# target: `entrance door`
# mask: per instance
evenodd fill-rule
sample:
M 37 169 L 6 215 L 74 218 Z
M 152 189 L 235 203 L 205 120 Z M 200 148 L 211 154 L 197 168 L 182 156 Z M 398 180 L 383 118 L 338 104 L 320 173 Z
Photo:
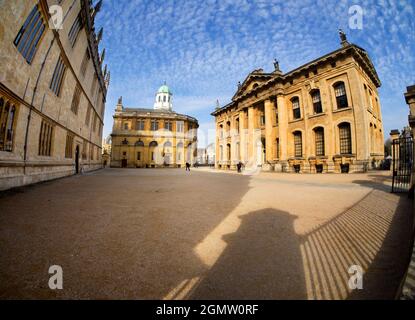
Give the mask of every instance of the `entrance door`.
M 126 168 L 127 166 L 127 159 L 122 159 L 122 168 Z
M 79 155 L 80 151 L 78 150 L 80 150 L 79 145 L 76 146 L 75 155 L 75 166 L 76 174 L 79 174 Z

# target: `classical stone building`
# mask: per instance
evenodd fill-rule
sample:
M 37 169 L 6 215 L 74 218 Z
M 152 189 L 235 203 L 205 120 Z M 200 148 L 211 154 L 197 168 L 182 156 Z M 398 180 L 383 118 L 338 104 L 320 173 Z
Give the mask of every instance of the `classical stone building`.
M 27 0 L 23 1 L 2 1 L 0 13 L 0 190 L 69 175 L 79 172 L 101 168 L 101 141 L 105 105 L 109 74 L 102 71 L 103 54 L 99 57 L 98 44 L 102 36 L 102 30 L 96 35 L 94 28 L 94 19 L 101 6 L 100 1 L 94 8 L 91 1 L 86 0 L 68 1 Z M 52 20 L 50 12 L 59 13 Z M 54 10 L 50 10 L 51 5 L 59 5 Z
M 275 71 L 266 74 L 262 69 L 253 71 L 238 88 L 230 103 L 223 107 L 217 109 L 212 113 L 216 121 L 216 168 L 227 169 L 234 169 L 239 161 L 245 164 L 246 169 L 261 166 L 263 170 L 273 170 L 287 172 L 362 172 L 380 162 L 384 157 L 383 128 L 380 104 L 377 89 L 381 84 L 375 69 L 366 51 L 358 46 L 347 42 L 345 34 L 341 31 L 341 48 L 295 69 L 287 73 L 280 72 L 278 61 L 274 61 Z
M 167 85 L 163 85 L 158 91 L 156 95 L 156 100 L 153 109 L 137 108 L 124 108 L 122 102 L 122 98 L 120 98 L 115 110 L 112 138 L 111 167 L 135 167 L 139 168 L 168 167 L 183 167 L 186 163 L 195 164 L 197 153 L 197 134 L 198 122 L 195 118 L 172 111 L 172 93 Z
M 104 167 L 108 167 L 110 166 L 111 154 L 111 136 L 109 136 L 105 139 L 103 139 L 102 146 L 102 162 Z

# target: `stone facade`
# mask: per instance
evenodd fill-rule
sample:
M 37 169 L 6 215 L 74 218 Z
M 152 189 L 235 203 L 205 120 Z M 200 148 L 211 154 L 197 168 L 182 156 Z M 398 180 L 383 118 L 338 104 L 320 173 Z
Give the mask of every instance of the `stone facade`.
M 124 108 L 121 97 L 116 108 L 114 118 L 113 130 L 111 135 L 112 139 L 111 156 L 111 167 L 147 168 L 166 167 L 184 167 L 186 162 L 193 164 L 196 162 L 197 154 L 197 135 L 198 121 L 194 118 L 189 116 L 176 113 L 171 110 L 171 95 L 167 87 L 162 86 L 156 96 L 156 102 L 153 109 L 137 108 Z M 165 107 L 160 106 L 159 99 L 163 102 L 164 96 L 166 101 Z
M 61 177 L 101 168 L 101 150 L 103 119 L 107 89 L 109 82 L 109 73 L 102 71 L 103 55 L 99 56 L 98 44 L 103 32 L 96 35 L 94 29 L 94 19 L 101 5 L 92 6 L 92 2 L 87 0 L 65 1 L 29 0 L 25 1 L 2 1 L 0 18 L 0 190 Z M 58 4 L 62 7 L 62 29 L 55 29 L 50 27 L 51 16 L 49 12 L 50 6 Z
M 311 173 L 322 172 L 362 172 L 371 167 L 377 166 L 384 157 L 384 147 L 383 128 L 380 104 L 377 88 L 382 85 L 366 51 L 356 45 L 348 43 L 343 33 L 341 48 L 285 74 L 280 71 L 278 61 L 274 62 L 275 70 L 271 73 L 266 73 L 261 69 L 253 71 L 239 87 L 230 104 L 218 108 L 212 113 L 216 122 L 216 169 L 235 169 L 239 160 L 248 168 L 262 167 L 262 170 Z

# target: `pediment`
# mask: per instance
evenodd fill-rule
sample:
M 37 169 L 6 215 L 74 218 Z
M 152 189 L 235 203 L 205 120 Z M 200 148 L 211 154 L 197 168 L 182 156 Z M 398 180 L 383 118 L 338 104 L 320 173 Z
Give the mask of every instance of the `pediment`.
M 264 73 L 262 69 L 258 69 L 260 70 L 255 70 L 249 74 L 240 86 L 235 94 L 232 99 L 233 100 L 251 91 L 262 84 L 263 84 L 273 77 L 272 76 L 271 74 Z

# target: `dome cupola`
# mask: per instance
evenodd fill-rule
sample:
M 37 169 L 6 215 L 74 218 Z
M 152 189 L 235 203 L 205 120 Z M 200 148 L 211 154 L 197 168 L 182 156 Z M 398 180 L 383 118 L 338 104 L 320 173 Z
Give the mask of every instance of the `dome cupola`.
M 168 86 L 167 86 L 165 82 L 158 90 L 156 94 L 156 100 L 154 105 L 154 109 L 159 110 L 173 111 L 172 110 L 172 94 Z

